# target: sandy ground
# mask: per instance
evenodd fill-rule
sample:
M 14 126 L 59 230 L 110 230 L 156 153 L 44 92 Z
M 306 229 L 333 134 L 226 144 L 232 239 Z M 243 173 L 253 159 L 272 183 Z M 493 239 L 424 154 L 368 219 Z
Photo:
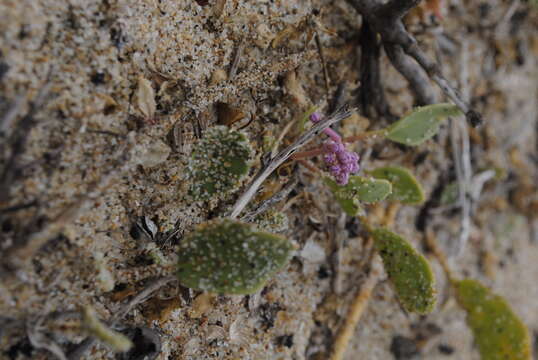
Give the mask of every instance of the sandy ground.
M 0 248 L 2 253 L 67 214 L 68 218 L 17 274 L 2 279 L 0 286 L 0 359 L 41 359 L 52 357 L 48 351 L 33 349 L 27 334 L 43 319 L 40 330 L 67 352 L 85 337 L 76 318 L 68 315 L 90 303 L 102 319 L 111 318 L 125 299 L 141 288 L 145 278 L 173 272 L 175 243 L 195 225 L 224 212 L 233 202 L 191 203 L 186 197 L 185 166 L 193 144 L 204 130 L 220 121 L 244 128 L 257 152 L 257 168 L 267 139 L 278 137 L 284 127 L 309 107 L 325 100 L 323 72 L 313 40 L 305 45 L 306 32 L 316 27 L 323 45 L 333 94 L 340 83 L 345 85 L 344 99 L 351 102 L 358 84 L 360 51 L 355 41 L 362 20 L 345 1 L 248 1 L 4 0 L 0 2 L 0 113 L 16 110 L 12 122 L 0 125 L 1 169 L 12 155 L 11 140 L 20 132 L 26 141 L 17 156 L 15 177 L 0 197 Z M 409 18 L 410 25 L 425 51 L 439 61 L 445 74 L 484 115 L 487 124 L 471 133 L 473 173 L 499 168 L 504 175 L 486 184 L 473 212 L 469 241 L 462 255 L 452 256 L 461 221 L 458 210 L 436 204 L 428 213 L 427 229 L 435 233 L 456 275 L 477 278 L 505 297 L 529 328 L 534 339 L 538 333 L 538 205 L 536 182 L 538 175 L 538 10 L 521 1 L 445 1 L 442 8 L 443 20 Z M 158 332 L 163 348 L 157 359 L 325 359 L 352 299 L 364 277 L 368 252 L 359 223 L 344 216 L 317 175 L 304 167 L 298 167 L 299 187 L 279 206 L 289 217 L 290 228 L 284 233 L 298 245 L 297 256 L 260 293 L 250 296 L 209 296 L 171 284 L 129 314 L 119 327 L 147 326 Z M 431 261 L 438 278 L 439 305 L 431 315 L 421 317 L 403 312 L 387 280 L 379 282 L 347 352 L 346 359 L 479 359 L 462 311 L 456 305 L 439 264 L 423 245 L 424 231 L 415 225 L 425 209 L 406 206 L 397 213 L 393 228 L 411 240 Z M 411 151 L 385 143 L 356 145 L 365 169 L 391 163 L 412 167 L 431 198 L 439 197 L 439 190 L 454 180 L 449 126 L 444 126 L 437 138 Z M 393 112 L 399 115 L 412 108 L 413 98 L 404 79 L 382 58 L 382 79 Z M 177 226 L 180 235 L 165 244 L 133 233 L 133 225 L 144 215 L 154 222 L 162 234 Z M 271 41 L 284 29 L 312 18 L 312 9 L 321 9 L 318 25 L 308 21 L 297 37 L 272 48 Z M 46 99 L 35 112 L 35 123 L 21 129 L 22 118 L 45 87 Z M 269 194 L 288 180 L 290 165 L 269 180 L 264 189 Z M 101 344 L 88 353 L 91 359 L 114 358 L 114 354 Z M 357 117 L 341 126 L 341 132 L 352 134 L 366 124 Z M 235 77 L 227 78 L 238 47 L 242 53 Z M 385 126 L 385 119 L 370 118 L 371 128 Z M 126 158 L 126 146 L 137 155 Z M 51 319 L 50 314 L 68 314 Z M 373 214 L 383 207 L 368 209 Z

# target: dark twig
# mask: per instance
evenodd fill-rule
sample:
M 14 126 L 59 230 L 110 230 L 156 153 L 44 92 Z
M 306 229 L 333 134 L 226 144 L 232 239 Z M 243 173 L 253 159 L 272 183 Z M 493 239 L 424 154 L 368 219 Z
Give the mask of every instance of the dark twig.
M 318 33 L 315 29 L 314 32 L 314 37 L 316 45 L 319 55 L 322 66 L 324 78 L 326 94 L 327 94 L 327 98 L 329 97 L 330 89 L 330 80 L 327 67 L 323 49 L 320 38 Z
M 10 138 L 10 154 L 7 160 L 0 176 L 0 202 L 7 201 L 9 194 L 9 189 L 15 180 L 17 167 L 16 164 L 19 157 L 24 151 L 28 137 L 31 128 L 35 126 L 36 122 L 35 116 L 38 110 L 41 109 L 48 95 L 51 86 L 49 72 L 45 85 L 40 90 L 32 102 L 30 102 L 28 111 L 18 123 Z M 4 122 L 12 122 L 16 116 L 16 114 L 9 116 L 13 119 L 9 121 L 3 119 Z M 20 110 L 20 105 L 15 107 Z
M 405 54 L 401 46 L 391 43 L 386 43 L 384 48 L 387 55 L 393 65 L 406 79 L 410 84 L 419 105 L 424 105 L 433 104 L 435 101 L 435 97 L 431 89 L 429 81 L 427 76 L 420 66 L 412 59 Z
M 0 209 L 0 214 L 3 214 L 15 212 L 29 208 L 38 206 L 39 202 L 36 200 L 32 200 L 32 201 L 25 203 L 19 204 L 5 208 Z
M 339 83 L 331 101 L 330 101 L 328 109 L 328 112 L 332 112 L 344 105 L 346 100 L 347 85 L 346 81 L 343 81 Z
M 418 72 L 415 66 L 413 69 L 414 62 L 404 61 L 405 56 L 398 50 L 401 48 L 405 54 L 415 60 L 427 74 L 442 90 L 466 116 L 467 121 L 474 127 L 482 123 L 482 118 L 480 114 L 469 106 L 444 77 L 436 63 L 429 58 L 419 47 L 415 38 L 407 32 L 403 23 L 402 18 L 406 13 L 420 2 L 420 0 L 391 0 L 385 4 L 381 4 L 375 0 L 348 0 L 353 7 L 370 23 L 375 32 L 380 34 L 385 48 L 392 56 L 391 60 L 398 70 L 409 80 L 417 81 L 421 78 L 411 74 Z M 424 93 L 424 89 L 413 88 L 416 94 Z M 411 83 L 412 87 L 416 87 L 416 83 Z M 419 101 L 426 100 L 419 97 Z
M 381 72 L 379 59 L 381 54 L 381 47 L 378 41 L 376 32 L 373 31 L 368 21 L 364 21 L 362 25 L 359 41 L 361 48 L 360 76 L 361 82 L 359 93 L 359 101 L 361 105 L 362 111 L 366 116 L 372 116 L 369 111 L 369 105 L 373 105 L 379 115 L 384 116 L 392 120 L 393 116 L 390 112 L 390 109 L 385 97 L 381 82 Z
M 378 7 L 377 11 L 376 11 L 379 17 L 384 17 L 390 19 L 400 19 L 407 14 L 408 11 L 415 7 L 419 4 L 421 0 L 391 0 L 383 5 Z

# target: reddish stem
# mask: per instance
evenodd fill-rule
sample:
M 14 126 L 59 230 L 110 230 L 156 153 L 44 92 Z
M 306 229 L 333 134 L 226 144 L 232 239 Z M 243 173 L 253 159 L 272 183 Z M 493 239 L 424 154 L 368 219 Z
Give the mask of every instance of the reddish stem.
M 311 150 L 300 152 L 293 154 L 290 158 L 297 160 L 298 159 L 310 158 L 319 155 L 326 153 L 326 150 L 322 147 Z

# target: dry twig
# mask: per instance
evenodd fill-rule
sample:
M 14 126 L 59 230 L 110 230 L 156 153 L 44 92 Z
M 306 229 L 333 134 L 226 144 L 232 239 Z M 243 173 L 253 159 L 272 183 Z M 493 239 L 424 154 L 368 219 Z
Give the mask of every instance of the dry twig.
M 270 207 L 286 198 L 290 192 L 294 189 L 298 182 L 297 179 L 294 178 L 286 184 L 283 188 L 274 195 L 268 199 L 261 202 L 257 207 L 257 208 L 243 216 L 241 220 L 246 222 L 250 222 L 257 216 L 267 211 Z

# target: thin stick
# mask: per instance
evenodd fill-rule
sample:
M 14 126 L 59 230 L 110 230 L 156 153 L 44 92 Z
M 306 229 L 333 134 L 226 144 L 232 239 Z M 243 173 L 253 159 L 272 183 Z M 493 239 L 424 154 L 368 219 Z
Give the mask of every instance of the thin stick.
M 438 260 L 446 275 L 450 282 L 453 283 L 454 279 L 455 279 L 450 269 L 446 255 L 442 252 L 437 243 L 436 238 L 434 232 L 430 229 L 426 229 L 425 239 L 426 243 L 435 256 Z
M 267 163 L 259 172 L 247 188 L 247 189 L 239 198 L 236 202 L 230 214 L 230 218 L 235 219 L 242 211 L 250 201 L 266 178 L 277 168 L 300 148 L 306 144 L 328 127 L 350 116 L 355 109 L 350 109 L 346 106 L 344 106 L 311 128 L 302 135 L 292 144 L 280 152 Z
M 318 33 L 315 29 L 314 31 L 315 35 L 314 36 L 315 41 L 319 55 L 323 70 L 325 86 L 327 98 L 329 98 L 330 94 L 330 80 L 327 68 L 323 49 L 320 38 Z
M 298 182 L 295 178 L 290 181 L 278 192 L 270 198 L 266 200 L 261 202 L 257 208 L 251 212 L 248 213 L 241 218 L 242 221 L 249 222 L 253 220 L 257 216 L 265 212 L 272 206 L 287 197 L 290 192 L 294 189 Z
M 382 139 L 386 136 L 387 130 L 385 129 L 382 129 L 378 130 L 369 131 L 353 136 L 347 137 L 343 139 L 343 142 L 352 143 L 358 141 L 360 141 L 372 139 Z
M 234 80 L 232 79 L 236 76 L 241 57 L 245 46 L 245 42 L 241 41 L 238 46 L 236 50 L 232 64 L 229 70 L 229 74 L 228 76 L 229 80 Z
M 345 322 L 338 334 L 334 345 L 330 360 L 340 360 L 344 358 L 345 352 L 352 336 L 354 335 L 355 329 L 366 307 L 374 289 L 382 275 L 382 264 L 379 255 L 375 254 L 372 260 L 370 273 L 358 292 L 346 316 Z
M 457 246 L 457 255 L 460 255 L 463 251 L 469 238 L 471 223 L 470 215 L 471 209 L 468 196 L 472 172 L 470 161 L 470 154 L 468 134 L 464 125 L 450 119 L 451 134 L 450 138 L 452 147 L 459 192 L 459 204 L 462 210 L 461 228 Z M 462 141 L 460 145 L 458 140 Z

